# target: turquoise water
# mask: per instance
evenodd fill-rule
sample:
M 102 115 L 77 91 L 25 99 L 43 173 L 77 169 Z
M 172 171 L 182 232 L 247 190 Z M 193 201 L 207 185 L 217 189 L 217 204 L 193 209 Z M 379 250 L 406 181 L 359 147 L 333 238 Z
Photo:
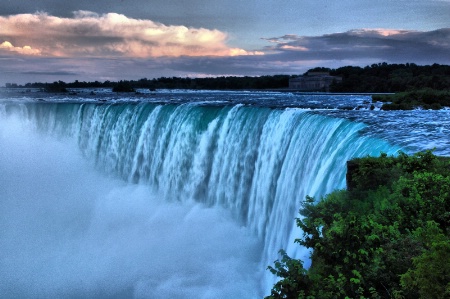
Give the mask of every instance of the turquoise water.
M 268 292 L 275 279 L 265 268 L 278 258 L 277 251 L 284 247 L 290 255 L 307 260 L 309 252 L 292 242 L 302 233 L 294 226 L 301 200 L 307 195 L 319 197 L 345 185 L 346 160 L 356 157 L 386 153 L 392 154 L 405 147 L 371 132 L 372 125 L 347 117 L 339 117 L 336 111 L 306 109 L 297 107 L 271 107 L 241 103 L 207 105 L 204 101 L 205 94 L 201 94 L 202 101 L 185 101 L 176 104 L 146 101 L 45 101 L 9 99 L 0 104 L 1 139 L 2 203 L 6 217 L 2 221 L 3 233 L 0 237 L 0 246 L 8 249 L 0 254 L 0 277 L 5 278 L 0 285 L 0 294 L 30 297 L 60 296 L 162 298 L 172 297 L 191 298 L 212 298 L 232 296 L 244 298 L 261 297 Z

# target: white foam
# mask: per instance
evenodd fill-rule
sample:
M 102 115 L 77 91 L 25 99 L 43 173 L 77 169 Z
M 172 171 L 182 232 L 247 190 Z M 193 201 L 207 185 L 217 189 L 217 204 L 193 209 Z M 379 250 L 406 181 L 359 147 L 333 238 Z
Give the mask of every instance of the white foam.
M 218 207 L 207 208 L 197 203 L 170 202 L 155 195 L 145 186 L 127 184 L 121 181 L 106 178 L 93 170 L 83 159 L 70 140 L 58 140 L 38 135 L 19 119 L 9 118 L 0 120 L 0 203 L 2 216 L 0 222 L 0 298 L 53 298 L 76 297 L 99 298 L 245 298 L 262 297 L 257 291 L 261 273 L 258 269 L 260 256 L 261 244 L 244 229 L 237 225 L 227 211 Z

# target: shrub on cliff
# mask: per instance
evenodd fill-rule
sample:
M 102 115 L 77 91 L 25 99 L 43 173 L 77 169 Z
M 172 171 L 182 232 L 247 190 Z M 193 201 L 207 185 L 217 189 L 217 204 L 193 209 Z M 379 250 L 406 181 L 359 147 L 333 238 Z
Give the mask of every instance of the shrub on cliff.
M 383 154 L 378 158 L 369 157 L 355 160 L 356 166 L 348 178 L 352 186 L 351 190 L 342 190 L 333 192 L 318 202 L 308 196 L 300 211 L 302 217 L 297 219 L 297 224 L 303 231 L 303 236 L 294 242 L 313 250 L 311 256 L 312 265 L 308 270 L 304 269 L 301 262 L 290 258 L 284 252 L 282 261 L 276 261 L 273 267 L 269 266 L 270 271 L 282 279 L 273 287 L 269 298 L 450 298 L 450 160 L 438 158 L 428 151 L 409 156 L 401 152 L 398 157 L 388 157 Z

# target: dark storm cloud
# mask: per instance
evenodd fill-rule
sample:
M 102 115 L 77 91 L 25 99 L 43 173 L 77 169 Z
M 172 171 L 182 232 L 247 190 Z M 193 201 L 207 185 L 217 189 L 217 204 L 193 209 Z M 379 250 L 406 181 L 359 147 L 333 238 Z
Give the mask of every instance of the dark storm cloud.
M 342 33 L 337 33 L 318 36 L 303 36 L 289 35 L 266 39 L 273 44 L 265 49 L 267 51 L 273 51 L 277 52 L 276 57 L 281 60 L 300 61 L 319 60 L 353 60 L 376 59 L 389 62 L 445 63 L 450 63 L 450 27 L 437 30 L 424 32 L 418 31 L 375 29 L 370 29 L 354 30 Z

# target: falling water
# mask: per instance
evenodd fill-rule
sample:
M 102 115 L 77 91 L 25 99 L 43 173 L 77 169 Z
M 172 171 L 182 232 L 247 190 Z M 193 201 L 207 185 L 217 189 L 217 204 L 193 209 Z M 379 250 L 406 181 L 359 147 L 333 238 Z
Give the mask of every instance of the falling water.
M 1 223 L 5 228 L 0 238 L 0 244 L 11 257 L 1 253 L 0 277 L 8 277 L 0 287 L 0 294 L 34 297 L 82 295 L 88 297 L 134 296 L 140 298 L 171 297 L 204 298 L 233 296 L 244 297 L 260 297 L 267 293 L 275 278 L 264 269 L 275 260 L 279 249 L 286 248 L 291 256 L 307 259 L 309 252 L 292 242 L 301 234 L 294 225 L 300 203 L 307 195 L 319 197 L 337 188 L 345 188 L 345 162 L 353 157 L 394 152 L 398 149 L 376 138 L 364 137 L 359 132 L 366 126 L 348 120 L 317 115 L 307 110 L 294 108 L 278 109 L 245 106 L 240 104 L 229 106 L 209 106 L 187 103 L 178 105 L 143 103 L 100 104 L 86 103 L 14 103 L 1 106 L 2 137 L 0 145 L 4 148 L 0 162 L 7 177 L 2 180 L 2 202 L 7 216 Z

